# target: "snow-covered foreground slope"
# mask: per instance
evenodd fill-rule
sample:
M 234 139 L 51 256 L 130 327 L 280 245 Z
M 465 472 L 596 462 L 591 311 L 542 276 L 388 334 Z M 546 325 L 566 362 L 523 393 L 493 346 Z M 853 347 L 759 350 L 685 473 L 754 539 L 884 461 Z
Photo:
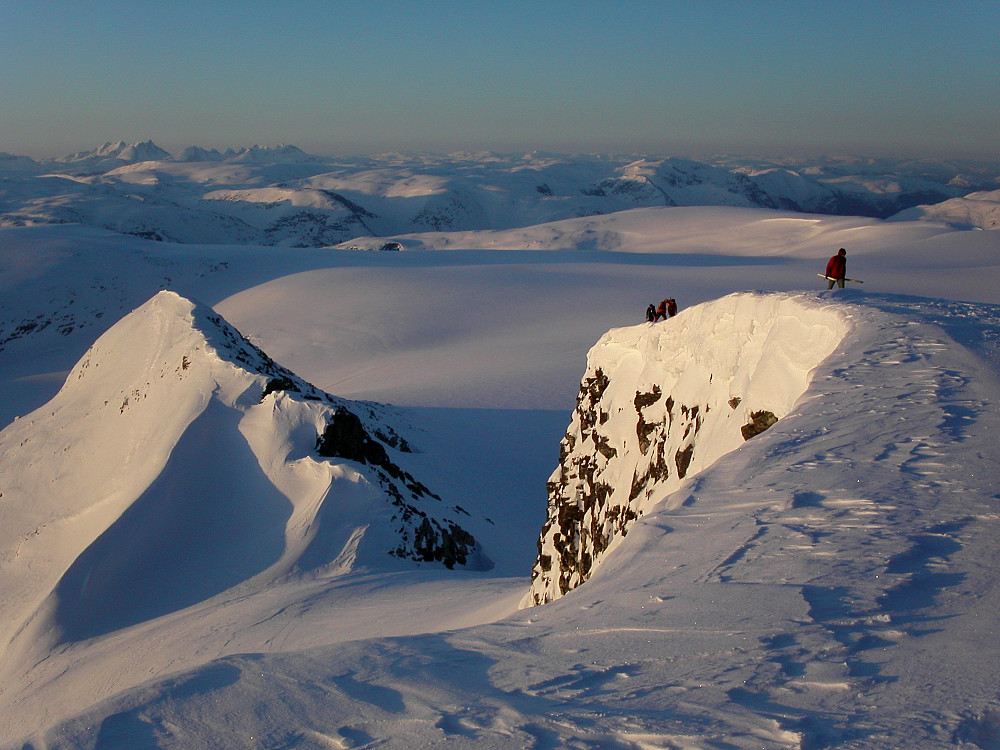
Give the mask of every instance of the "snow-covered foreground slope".
M 768 430 L 646 501 L 644 513 L 586 583 L 551 604 L 515 611 L 528 579 L 515 586 L 480 573 L 324 578 L 272 587 L 271 600 L 234 593 L 210 607 L 193 607 L 81 643 L 65 643 L 24 663 L 6 664 L 0 713 L 10 720 L 4 746 L 67 747 L 600 747 L 779 748 L 990 747 L 1000 739 L 995 718 L 998 689 L 996 538 L 1000 507 L 996 486 L 1000 307 L 848 292 L 742 296 L 705 305 L 667 322 L 609 333 L 624 356 L 652 373 L 674 339 L 668 326 L 686 326 L 732 368 L 720 378 L 756 371 L 746 362 L 767 349 L 734 336 L 737 321 L 780 320 L 784 330 L 828 328 L 841 343 L 827 359 L 790 349 L 785 367 L 805 391 L 781 385 L 771 391 L 782 418 Z M 704 388 L 704 364 L 695 362 L 690 377 Z M 806 336 L 804 351 L 831 347 Z M 781 345 L 791 347 L 796 336 L 782 334 Z

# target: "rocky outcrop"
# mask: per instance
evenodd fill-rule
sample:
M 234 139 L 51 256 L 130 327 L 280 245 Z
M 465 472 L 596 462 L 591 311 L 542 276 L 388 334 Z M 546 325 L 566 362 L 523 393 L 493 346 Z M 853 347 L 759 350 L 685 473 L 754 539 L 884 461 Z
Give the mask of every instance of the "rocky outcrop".
M 605 556 L 627 535 L 631 525 L 653 504 L 668 496 L 686 479 L 773 425 L 788 411 L 806 387 L 811 369 L 830 353 L 846 329 L 838 318 L 789 295 L 739 294 L 688 310 L 668 321 L 609 331 L 588 354 L 588 369 L 581 382 L 576 408 L 561 444 L 559 464 L 547 483 L 548 515 L 540 533 L 530 589 L 521 606 L 539 605 L 557 599 L 588 579 Z
M 610 380 L 600 367 L 582 383 L 571 426 L 561 443 L 560 464 L 547 484 L 550 511 L 539 538 L 539 555 L 532 574 L 531 604 L 540 604 L 562 595 L 587 579 L 595 564 L 615 541 L 627 535 L 630 526 L 641 514 L 654 492 L 672 478 L 678 481 L 686 477 L 693 462 L 698 434 L 711 407 L 707 403 L 679 404 L 654 384 L 648 391 L 636 391 L 628 412 L 612 399 L 603 400 Z M 625 419 L 633 421 L 633 434 L 623 441 L 618 432 Z M 613 423 L 609 416 L 613 410 L 618 417 Z
M 394 508 L 393 522 L 397 524 L 398 545 L 389 551 L 393 556 L 427 562 L 439 562 L 451 570 L 456 565 L 466 565 L 476 551 L 476 541 L 472 535 L 453 521 L 433 517 L 415 504 L 414 500 L 435 500 L 441 503 L 441 498 L 391 460 L 384 444 L 367 430 L 358 415 L 341 406 L 334 411 L 324 431 L 317 439 L 316 450 L 320 456 L 350 460 L 370 467 Z M 397 451 L 410 452 L 405 442 L 397 443 Z

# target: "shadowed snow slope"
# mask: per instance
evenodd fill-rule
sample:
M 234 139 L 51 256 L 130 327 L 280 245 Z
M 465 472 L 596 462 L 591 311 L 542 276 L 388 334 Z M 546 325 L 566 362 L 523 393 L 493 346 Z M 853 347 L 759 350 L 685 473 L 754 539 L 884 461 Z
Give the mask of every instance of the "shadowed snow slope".
M 161 292 L 102 336 L 71 372 L 63 388 L 50 403 L 0 432 L 0 471 L 3 477 L 0 536 L 4 564 L 0 572 L 6 602 L 0 643 L 8 644 L 6 662 L 55 643 L 85 640 L 174 612 L 236 587 L 246 596 L 288 575 L 332 575 L 362 566 L 397 567 L 394 557 L 480 567 L 486 564 L 473 538 L 452 519 L 465 511 L 444 508 L 439 498 L 397 464 L 410 449 L 372 406 L 347 402 L 322 393 L 275 363 L 210 310 L 170 292 Z
M 839 309 L 817 298 L 800 295 L 736 294 L 686 310 L 669 320 L 609 331 L 590 352 L 572 422 L 562 442 L 560 465 L 549 481 L 549 512 L 539 540 L 539 552 L 525 604 L 541 604 L 557 598 L 587 579 L 592 569 L 627 533 L 634 520 L 643 514 L 651 497 L 675 490 L 686 476 L 696 473 L 788 413 L 807 386 L 812 372 L 835 348 L 848 329 Z

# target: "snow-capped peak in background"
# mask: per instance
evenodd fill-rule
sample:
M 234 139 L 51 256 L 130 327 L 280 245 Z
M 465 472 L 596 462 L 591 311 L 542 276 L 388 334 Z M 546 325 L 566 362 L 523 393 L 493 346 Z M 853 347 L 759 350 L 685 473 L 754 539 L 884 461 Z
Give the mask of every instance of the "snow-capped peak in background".
M 56 160 L 70 164 L 81 162 L 94 162 L 95 166 L 111 160 L 122 162 L 128 164 L 151 161 L 159 161 L 170 158 L 170 153 L 150 141 L 132 143 L 118 142 L 107 142 L 98 148 L 88 151 L 78 152 Z
M 176 157 L 179 161 L 190 162 L 198 162 L 221 161 L 227 156 L 215 149 L 207 149 L 197 146 L 189 146 L 181 152 Z
M 307 153 L 294 145 L 284 144 L 273 146 L 256 145 L 236 150 L 227 150 L 225 156 L 236 161 L 242 161 L 265 164 L 284 163 L 307 163 L 316 162 L 318 158 Z
M 963 229 L 977 228 L 994 230 L 1000 228 L 1000 190 L 975 192 L 962 197 L 950 199 L 934 205 L 922 205 L 907 209 L 892 217 L 892 221 L 927 221 L 936 222 Z

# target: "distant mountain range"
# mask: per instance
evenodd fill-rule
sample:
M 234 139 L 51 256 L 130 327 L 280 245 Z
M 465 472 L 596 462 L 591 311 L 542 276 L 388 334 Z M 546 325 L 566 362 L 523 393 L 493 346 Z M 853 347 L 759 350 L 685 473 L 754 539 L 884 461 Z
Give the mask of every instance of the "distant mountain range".
M 316 156 L 290 145 L 259 146 L 221 151 L 192 146 L 174 156 L 151 141 L 130 144 L 120 141 L 46 162 L 0 153 L 0 226 L 77 223 L 155 240 L 199 244 L 247 244 L 313 247 L 334 245 L 362 236 L 386 237 L 424 231 L 508 229 L 564 219 L 653 206 L 727 206 L 767 208 L 808 213 L 889 218 L 918 206 L 925 209 L 899 217 L 941 221 L 966 227 L 993 228 L 1000 167 L 974 162 L 855 159 L 777 160 L 721 157 L 700 161 L 678 158 L 534 153 L 511 155 L 487 153 L 442 155 L 402 154 L 348 158 Z M 971 193 L 980 196 L 973 212 L 925 210 L 946 201 L 965 200 Z

